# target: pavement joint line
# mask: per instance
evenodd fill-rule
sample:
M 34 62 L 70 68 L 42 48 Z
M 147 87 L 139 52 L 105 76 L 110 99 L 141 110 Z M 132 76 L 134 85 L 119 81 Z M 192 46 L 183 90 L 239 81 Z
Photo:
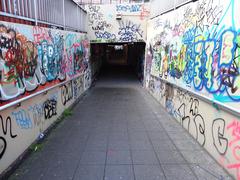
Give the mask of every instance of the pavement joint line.
M 78 169 L 80 166 L 80 162 L 84 152 L 86 148 L 86 145 L 89 139 L 90 135 L 89 133 L 87 139 L 88 140 L 86 140 L 83 152 L 81 154 L 78 160 L 78 163 L 76 168 L 73 174 L 73 176 L 72 180 L 74 180 L 74 179 L 76 175 L 76 173 Z
M 108 130 L 107 141 L 106 154 L 104 168 L 103 176 L 103 180 L 105 180 L 106 172 L 107 161 L 108 155 L 109 141 L 110 129 Z M 112 124 L 112 121 L 111 122 Z
M 146 131 L 147 136 L 149 141 L 150 141 L 152 147 L 155 155 L 159 164 L 159 168 L 160 167 L 165 178 L 166 180 L 167 178 L 165 172 L 159 158 L 157 155 L 156 151 L 154 147 L 151 139 L 149 135 L 149 133 L 150 132 Z M 143 124 L 145 127 L 146 128 L 145 124 L 143 122 Z
M 130 155 L 132 163 L 133 177 L 134 175 L 133 179 L 134 177 L 134 180 L 136 180 L 136 177 L 133 163 L 133 155 L 131 146 L 130 141 L 130 137 L 129 130 L 127 127 L 128 144 L 129 146 Z
M 101 155 L 105 153 L 105 159 L 101 158 L 102 162 L 101 169 L 101 178 L 105 179 L 108 174 L 107 166 L 121 166 L 124 168 L 132 166 L 130 170 L 134 180 L 136 180 L 138 173 L 138 165 L 144 165 L 148 166 L 155 165 L 161 173 L 161 177 L 167 178 L 167 172 L 165 168 L 168 165 L 182 166 L 187 168 L 194 178 L 201 179 L 197 176 L 196 165 L 204 170 L 205 166 L 201 167 L 202 164 L 188 162 L 178 145 L 175 140 L 175 139 L 170 136 L 172 132 L 168 128 L 164 123 L 168 122 L 171 120 L 179 127 L 183 129 L 187 136 L 191 137 L 190 140 L 187 139 L 186 141 L 197 141 L 171 116 L 167 112 L 155 98 L 138 84 L 135 84 L 130 87 L 128 84 L 120 89 L 119 86 L 107 87 L 104 85 L 92 88 L 86 94 L 82 100 L 78 102 L 75 108 L 75 111 L 80 108 L 79 104 L 83 104 L 89 100 L 88 106 L 91 106 L 91 111 L 87 108 L 85 113 L 93 112 L 98 114 L 97 119 L 99 121 L 94 120 L 95 116 L 85 119 L 92 125 L 87 126 L 86 130 L 92 130 L 84 132 L 84 141 L 81 145 L 81 154 L 75 153 L 80 155 L 74 166 L 74 171 L 71 175 L 74 180 L 79 176 L 78 170 L 82 165 L 89 166 L 90 174 L 92 169 L 93 164 L 85 163 L 81 164 L 81 160 L 87 150 L 86 146 L 89 141 L 91 134 L 97 137 L 101 134 L 100 140 L 102 137 L 106 143 L 106 150 L 101 151 Z M 126 121 L 128 126 L 124 127 L 116 125 L 117 129 L 122 129 L 127 131 L 122 132 L 127 138 L 128 142 L 125 142 L 129 147 L 128 151 L 130 152 L 130 161 L 120 161 L 123 162 L 130 162 L 128 163 L 118 163 L 118 161 L 111 161 L 117 163 L 108 163 L 108 151 L 110 144 L 112 126 L 108 126 L 102 135 L 102 130 L 101 125 L 103 122 L 106 126 L 115 122 L 122 124 Z M 159 148 L 155 147 L 155 143 L 161 143 L 162 141 L 156 141 L 152 139 L 151 132 L 156 132 L 163 131 L 169 142 L 174 146 L 175 150 L 183 159 L 181 163 L 168 161 L 167 159 L 166 163 L 162 161 L 159 155 Z M 142 161 L 138 161 L 142 163 L 135 163 L 134 151 L 131 145 L 130 137 L 133 133 L 134 140 L 138 138 L 146 139 L 147 145 L 146 147 L 151 148 L 149 155 L 150 161 L 154 153 L 154 163 L 145 163 Z M 113 108 L 112 114 L 115 116 L 121 116 L 121 118 L 113 118 L 109 116 L 103 117 L 104 113 L 110 109 Z M 140 145 L 135 151 L 144 151 L 145 146 Z M 134 89 L 134 94 L 130 94 L 133 92 L 126 94 L 125 89 Z M 153 124 L 144 124 L 148 119 L 154 121 Z M 116 107 L 124 106 L 130 109 L 127 111 Z M 73 129 L 80 132 L 84 127 L 78 127 Z M 100 108 L 100 105 L 105 106 L 103 105 L 108 104 L 108 108 Z M 103 94 L 101 93 L 107 89 L 110 94 Z M 99 127 L 97 133 L 93 127 L 94 125 Z M 138 132 L 147 133 L 142 136 L 134 132 Z M 215 176 L 209 173 L 210 176 L 216 177 L 220 174 L 216 173 Z M 76 141 L 80 134 L 74 137 Z M 142 158 L 148 160 L 148 156 Z M 127 141 L 124 137 L 122 141 Z M 112 90 L 118 90 L 113 93 Z M 125 92 L 119 94 L 117 92 Z M 117 156 L 117 158 L 121 158 L 121 156 Z M 222 177 L 226 177 L 225 173 Z M 111 93 L 115 96 L 113 98 Z M 203 150 L 205 149 L 199 145 Z M 79 121 L 82 121 L 81 117 Z M 120 137 L 120 134 L 116 135 Z M 98 166 L 96 163 L 94 166 Z M 119 111 L 122 113 L 117 113 Z
M 199 179 L 197 175 L 190 165 L 188 161 L 186 159 L 182 154 L 179 149 L 176 145 L 172 139 L 169 135 L 167 130 L 163 126 L 159 119 L 157 119 L 159 124 L 160 124 L 161 127 L 163 127 L 163 129 L 167 135 L 172 144 L 174 145 L 176 149 L 180 154 L 186 163 L 188 167 L 189 167 L 193 174 L 197 179 Z M 152 107 L 153 107 L 153 104 L 149 104 L 151 103 L 145 99 L 147 98 L 144 96 L 144 99 L 147 104 Z M 150 109 L 156 117 L 157 117 L 153 111 L 151 110 L 154 108 L 150 108 Z M 154 97 L 151 98 L 151 99 L 152 100 Z

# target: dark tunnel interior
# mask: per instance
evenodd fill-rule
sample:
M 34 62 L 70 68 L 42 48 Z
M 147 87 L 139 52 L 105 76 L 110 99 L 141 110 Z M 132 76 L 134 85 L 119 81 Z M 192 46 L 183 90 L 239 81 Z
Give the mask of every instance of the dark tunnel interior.
M 91 69 L 97 69 L 100 67 L 99 71 L 94 72 L 94 76 L 98 79 L 102 79 L 121 80 L 125 81 L 130 79 L 133 80 L 143 82 L 144 70 L 145 42 L 135 42 L 133 43 L 95 43 L 91 44 L 91 60 L 92 64 L 98 67 L 94 67 Z

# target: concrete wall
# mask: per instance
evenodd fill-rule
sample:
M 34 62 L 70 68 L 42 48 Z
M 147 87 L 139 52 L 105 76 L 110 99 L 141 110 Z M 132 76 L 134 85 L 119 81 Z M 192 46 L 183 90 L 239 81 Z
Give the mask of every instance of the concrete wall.
M 224 1 L 214 0 L 201 0 L 198 2 L 189 4 L 171 12 L 148 21 L 147 47 L 145 69 L 145 86 L 153 95 L 167 110 L 223 167 L 237 179 L 240 179 L 240 135 L 239 125 L 240 105 L 240 77 L 239 73 L 240 61 L 239 57 L 240 49 L 239 39 L 240 21 L 238 12 L 240 7 L 240 2 L 231 0 Z
M 146 20 L 150 13 L 149 8 L 149 4 L 145 3 L 146 4 L 124 4 L 94 5 L 88 6 L 88 19 L 89 27 L 88 31 L 89 35 L 91 41 L 98 42 L 129 42 L 146 41 Z M 116 15 L 121 14 L 121 20 L 116 20 Z
M 7 168 L 60 116 L 62 112 L 74 102 L 91 84 L 91 75 L 89 59 L 89 42 L 86 35 L 84 34 L 31 26 L 2 22 L 0 22 L 0 43 L 1 47 L 0 56 L 0 109 L 1 107 L 0 117 L 0 174 Z M 26 100 L 18 104 L 13 104 L 24 99 Z
M 151 18 L 161 14 L 162 13 L 171 9 L 179 5 L 188 1 L 190 0 L 163 0 L 165 1 L 159 0 L 152 0 L 150 4 L 150 13 L 151 11 L 150 18 Z

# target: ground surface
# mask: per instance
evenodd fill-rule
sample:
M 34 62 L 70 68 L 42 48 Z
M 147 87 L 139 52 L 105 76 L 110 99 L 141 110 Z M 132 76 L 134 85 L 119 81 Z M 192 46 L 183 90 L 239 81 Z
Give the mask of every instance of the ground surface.
M 135 76 L 128 73 L 128 70 L 118 70 L 114 69 L 112 72 L 103 74 L 92 89 L 88 91 L 86 96 L 75 106 L 72 116 L 67 118 L 54 129 L 46 139 L 41 150 L 33 153 L 26 159 L 10 178 L 11 179 L 35 180 L 39 179 L 44 180 L 64 179 L 85 180 L 140 180 L 179 179 L 183 180 L 206 179 L 231 179 L 219 165 L 205 152 L 175 120 L 171 118 L 159 104 L 142 88 L 140 83 L 136 80 Z

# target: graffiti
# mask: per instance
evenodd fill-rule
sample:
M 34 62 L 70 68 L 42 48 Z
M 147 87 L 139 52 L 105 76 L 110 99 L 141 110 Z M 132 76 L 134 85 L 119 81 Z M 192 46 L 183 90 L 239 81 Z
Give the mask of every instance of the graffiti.
M 56 29 L 52 29 L 7 22 L 0 22 L 0 105 L 5 109 L 0 117 L 1 130 L 0 137 L 0 160 L 2 160 L 1 171 L 7 169 L 15 160 L 19 156 L 38 138 L 42 139 L 43 133 L 64 110 L 63 105 L 58 102 L 63 94 L 62 102 L 67 105 L 73 104 L 69 100 L 80 95 L 84 90 L 84 72 L 88 71 L 89 65 L 89 42 L 87 35 L 75 32 L 69 32 Z M 61 91 L 57 87 L 63 84 L 66 89 Z M 15 106 L 7 110 L 4 108 L 6 105 Z M 68 82 L 76 82 L 70 88 Z M 81 75 L 81 80 L 72 81 Z M 13 148 L 20 146 L 15 152 Z M 15 101 L 22 102 L 19 104 L 14 103 Z M 23 102 L 24 99 L 29 99 Z
M 140 25 L 135 24 L 131 21 L 121 21 L 119 25 L 119 30 L 118 35 L 120 35 L 120 36 L 119 40 L 122 41 L 137 41 L 137 40 L 142 38 L 143 34 L 143 31 L 141 29 L 141 25 L 139 24 Z
M 29 107 L 28 110 L 28 111 L 32 113 L 33 119 L 33 121 L 34 125 L 38 127 L 41 123 L 42 119 L 43 115 L 44 117 L 44 112 L 42 104 L 36 104 L 34 105 Z
M 197 16 L 196 27 L 200 28 L 202 32 L 203 30 L 204 32 L 204 28 L 209 26 L 210 25 L 218 25 L 220 19 L 222 15 L 223 9 L 223 7 L 218 5 L 219 4 L 214 4 L 214 0 L 209 0 L 207 1 L 205 0 L 198 4 L 196 11 L 197 12 L 196 15 Z
M 110 24 L 105 20 L 103 15 L 100 11 L 100 6 L 89 6 L 89 24 L 92 28 L 97 39 L 113 40 L 117 39 L 116 38 L 115 34 L 112 33 L 107 30 L 113 26 Z
M 240 154 L 239 156 L 240 151 L 240 147 L 239 143 L 240 137 L 240 124 L 238 120 L 234 120 L 228 124 L 226 128 L 227 130 L 230 134 L 230 139 L 228 145 L 228 147 L 230 151 L 231 156 L 233 157 L 235 162 L 224 162 L 226 163 L 225 166 L 229 169 L 236 169 L 236 179 L 240 179 Z
M 64 64 L 63 53 L 64 48 L 63 44 L 64 44 L 63 40 L 63 36 L 59 33 L 54 34 L 51 30 L 45 31 L 47 30 L 40 30 L 44 28 L 39 27 L 35 27 L 34 29 L 33 27 L 33 33 L 34 37 L 37 37 L 35 44 L 37 45 L 38 51 L 38 56 L 39 60 L 41 63 L 41 71 L 44 75 L 46 77 L 47 81 L 51 81 L 56 79 L 65 80 L 66 76 L 64 71 L 63 70 Z M 41 34 L 40 36 L 38 31 L 43 32 L 42 37 Z
M 32 27 L 23 25 L 11 24 L 10 22 L 9 27 L 2 24 L 0 24 L 0 96 L 1 106 L 22 97 L 27 96 L 30 94 L 43 89 L 70 78 L 84 71 L 86 67 L 85 63 L 88 59 L 88 52 L 89 44 L 86 36 L 78 33 L 64 33 L 60 31 L 36 26 Z M 32 42 L 32 36 L 34 40 Z
M 90 69 L 89 69 L 85 72 L 84 77 L 84 88 L 87 89 L 91 86 L 91 81 L 92 83 L 91 76 L 92 74 Z
M 226 154 L 228 147 L 228 139 L 224 137 L 225 133 L 225 120 L 220 118 L 213 120 L 212 127 L 212 133 L 213 143 L 215 147 L 219 154 L 224 155 Z
M 144 25 L 145 21 L 141 21 L 146 17 L 148 17 L 150 13 L 148 5 L 142 4 L 116 4 L 118 5 L 100 6 L 88 6 L 88 20 L 90 28 L 89 31 L 93 41 L 98 42 L 113 42 L 113 41 L 117 42 L 121 41 L 125 42 L 132 41 L 143 41 L 145 35 L 143 31 L 145 26 Z M 116 15 L 112 12 L 116 12 L 117 18 L 119 14 L 120 16 L 136 16 L 132 19 L 128 20 L 124 17 L 123 20 L 117 20 L 113 17 Z
M 178 99 L 181 103 L 179 107 L 175 110 L 174 114 L 180 121 L 183 127 L 184 127 L 190 132 L 191 130 L 191 133 L 199 143 L 203 146 L 205 145 L 206 139 L 205 131 L 206 129 L 204 118 L 202 116 L 199 111 L 199 100 L 192 97 L 185 93 L 179 91 L 182 91 L 178 89 L 177 94 L 181 96 L 177 96 Z
M 167 99 L 166 101 L 166 105 L 165 106 L 167 111 L 170 115 L 174 116 L 175 113 L 174 106 L 172 99 Z
M 156 19 L 154 22 L 154 29 L 157 28 L 161 27 L 165 24 L 164 23 L 161 19 Z
M 89 10 L 89 14 L 88 12 L 89 18 L 89 22 L 91 26 L 92 24 L 93 26 L 94 22 L 99 21 L 101 21 L 103 17 L 103 15 L 100 11 L 100 6 L 88 6 Z
M 155 92 L 155 85 L 154 80 L 150 79 L 149 82 L 148 87 L 150 92 L 153 93 Z
M 72 82 L 70 82 L 66 84 L 61 87 L 61 96 L 62 104 L 65 106 L 67 102 L 70 102 L 68 101 L 72 100 L 73 96 L 73 91 Z
M 146 73 L 151 76 L 161 79 L 165 84 L 170 83 L 180 87 L 179 90 L 175 89 L 175 94 L 172 101 L 166 102 L 169 113 L 173 115 L 197 140 L 203 146 L 215 157 L 220 161 L 221 165 L 225 167 L 236 179 L 240 179 L 240 126 L 238 116 L 215 106 L 221 103 L 239 113 L 240 91 L 240 32 L 238 10 L 240 5 L 238 1 L 231 0 L 226 2 L 214 0 L 201 0 L 190 5 L 185 6 L 156 18 L 148 23 L 148 35 L 147 48 L 150 52 L 146 57 L 150 58 Z M 193 92 L 201 96 L 207 97 L 212 101 L 208 104 L 193 97 L 189 92 Z M 236 116 L 234 121 L 229 120 Z M 186 92 L 181 90 L 186 88 Z M 213 150 L 208 148 L 212 146 Z
M 0 118 L 2 127 L 3 136 L 0 136 L 0 158 L 1 160 L 7 148 L 7 142 L 4 136 L 9 134 L 12 139 L 16 138 L 18 136 L 15 134 L 13 134 L 12 129 L 12 121 L 10 116 L 7 117 L 6 120 L 3 120 L 3 118 L 0 114 Z M 5 121 L 5 125 L 4 123 Z
M 38 86 L 39 82 L 36 76 L 37 70 L 37 50 L 33 42 L 29 41 L 25 36 L 17 32 L 13 29 L 9 28 L 2 24 L 0 26 L 0 86 L 0 100 L 6 100 L 14 98 L 24 93 L 25 90 L 30 91 L 34 90 Z M 8 90 L 11 89 L 11 91 Z
M 84 90 L 83 77 L 84 76 L 82 76 L 78 78 L 73 80 L 73 90 L 74 94 L 73 92 L 74 96 L 74 99 L 77 99 L 81 94 Z
M 116 5 L 116 12 L 119 13 L 135 13 L 139 14 L 141 20 L 145 19 L 144 18 L 144 17 L 149 16 L 150 12 L 147 7 L 143 4 L 118 4 L 120 5 Z
M 140 12 L 142 7 L 142 4 L 129 4 L 123 5 L 125 4 L 118 4 L 120 5 L 116 5 L 116 11 L 119 12 Z
M 230 147 L 235 143 L 239 141 L 240 139 L 240 123 L 236 120 L 234 121 L 233 121 L 227 126 L 227 130 L 230 130 L 228 131 L 233 130 L 231 131 L 231 135 L 233 138 L 234 139 L 229 142 L 229 144 Z
M 40 44 L 43 40 L 50 41 L 51 41 L 51 39 L 49 35 L 49 30 L 46 29 L 38 26 L 34 26 L 33 29 L 34 34 L 33 32 L 34 41 L 36 44 Z
M 24 129 L 29 129 L 33 127 L 32 121 L 28 112 L 23 109 L 20 109 L 22 110 L 16 112 L 12 112 L 12 115 L 15 117 L 17 125 L 21 128 Z
M 92 26 L 92 29 L 96 31 L 103 31 L 107 28 L 110 28 L 111 26 L 111 24 L 109 24 L 105 21 L 101 21 L 96 23 L 98 24 L 96 26 Z
M 167 15 L 157 19 L 152 22 L 153 30 L 151 37 L 149 41 L 148 48 L 152 47 L 152 57 L 151 70 L 150 72 L 153 76 L 160 77 L 183 87 L 201 93 L 207 92 L 213 99 L 224 103 L 233 102 L 239 102 L 240 98 L 239 49 L 239 40 L 240 34 L 234 22 L 236 20 L 232 17 L 231 25 L 226 28 L 223 22 L 227 21 L 227 14 L 231 14 L 231 7 L 234 11 L 234 1 L 231 1 L 224 6 L 218 3 L 214 0 L 203 0 L 196 3 L 196 7 L 188 6 L 178 10 L 178 16 L 183 17 L 174 22 L 171 18 L 175 15 L 176 12 L 171 12 L 172 16 Z M 175 79 L 179 79 L 176 83 Z
M 102 39 L 113 40 L 113 42 L 116 38 L 116 35 L 106 31 L 102 32 L 100 31 L 96 31 L 95 34 L 96 38 Z
M 140 14 L 140 20 L 144 20 L 144 18 L 149 16 L 150 14 L 150 10 L 149 12 L 148 8 L 143 5 L 142 6 Z
M 65 43 L 65 48 L 67 60 L 67 73 L 69 77 L 73 77 L 73 76 L 82 72 L 83 72 L 86 67 L 85 68 L 84 63 L 86 60 L 85 56 L 86 52 L 84 49 L 84 45 L 82 41 L 79 40 L 75 34 L 69 34 L 66 36 Z
M 50 99 L 46 101 L 43 103 L 44 113 L 45 120 L 46 119 L 51 119 L 52 117 L 57 115 L 57 101 L 54 99 Z

